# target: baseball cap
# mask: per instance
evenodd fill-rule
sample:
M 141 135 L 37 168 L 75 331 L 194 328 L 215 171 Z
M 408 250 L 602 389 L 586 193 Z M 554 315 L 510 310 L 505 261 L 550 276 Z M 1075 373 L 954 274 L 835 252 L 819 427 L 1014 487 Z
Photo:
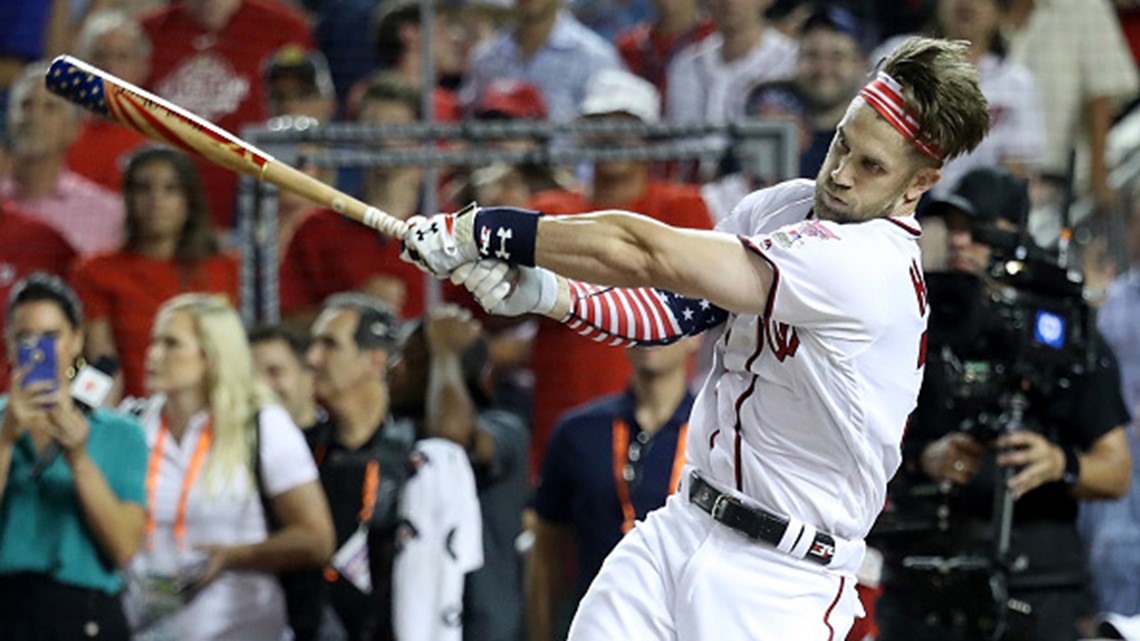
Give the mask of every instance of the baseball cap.
M 277 50 L 267 61 L 265 66 L 264 77 L 267 82 L 283 76 L 293 76 L 298 77 L 313 87 L 323 96 L 331 96 L 334 92 L 333 85 L 326 58 L 319 51 L 309 50 L 297 44 L 288 44 Z
M 613 69 L 605 69 L 593 74 L 587 84 L 586 95 L 579 107 L 580 116 L 590 116 L 623 113 L 633 115 L 646 124 L 656 124 L 660 119 L 661 101 L 659 93 L 652 83 L 629 72 Z
M 1011 222 L 1020 227 L 1027 218 L 1029 207 L 1027 181 L 1016 176 L 1002 166 L 979 166 L 964 174 L 946 192 L 932 197 L 923 214 L 933 216 L 945 215 L 948 208 L 960 211 L 977 222 L 991 223 L 1001 219 Z
M 497 116 L 515 119 L 544 119 L 547 115 L 546 104 L 538 88 L 526 81 L 512 78 L 501 78 L 493 81 L 484 88 L 473 111 L 476 118 L 492 118 Z

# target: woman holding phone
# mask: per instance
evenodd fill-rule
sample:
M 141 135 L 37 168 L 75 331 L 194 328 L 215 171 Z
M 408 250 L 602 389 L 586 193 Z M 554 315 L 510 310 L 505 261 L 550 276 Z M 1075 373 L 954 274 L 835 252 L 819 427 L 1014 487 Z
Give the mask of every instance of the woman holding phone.
M 273 641 L 289 639 L 284 594 L 275 574 L 286 570 L 324 567 L 334 546 L 333 525 L 315 463 L 303 436 L 284 409 L 270 402 L 272 394 L 255 373 L 251 351 L 239 315 L 221 295 L 184 294 L 167 301 L 158 311 L 146 357 L 146 385 L 154 397 L 141 417 L 150 452 L 146 475 L 148 510 L 142 551 L 130 565 L 127 610 L 138 639 L 177 639 L 181 641 Z
M 137 551 L 144 525 L 146 445 L 138 424 L 131 417 L 102 408 L 84 414 L 69 395 L 69 380 L 83 345 L 82 309 L 74 292 L 58 278 L 38 272 L 15 284 L 7 301 L 5 342 L 12 369 L 9 393 L 0 403 L 0 639 L 19 641 L 58 639 L 128 639 L 129 635 L 119 598 L 123 585 L 119 570 Z

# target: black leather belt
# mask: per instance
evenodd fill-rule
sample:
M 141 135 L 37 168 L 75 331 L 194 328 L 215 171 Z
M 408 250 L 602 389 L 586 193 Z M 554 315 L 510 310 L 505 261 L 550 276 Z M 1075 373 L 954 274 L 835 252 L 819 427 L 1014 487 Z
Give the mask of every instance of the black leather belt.
M 689 500 L 706 512 L 716 521 L 740 532 L 753 539 L 762 541 L 778 548 L 789 527 L 789 520 L 760 508 L 747 505 L 735 496 L 722 492 L 704 480 L 695 471 L 691 476 L 691 482 L 689 488 Z M 829 534 L 817 531 L 803 558 L 824 566 L 830 564 L 835 552 L 835 539 Z M 798 539 L 790 545 L 794 550 L 799 542 Z M 797 536 L 803 536 L 805 528 L 801 528 Z

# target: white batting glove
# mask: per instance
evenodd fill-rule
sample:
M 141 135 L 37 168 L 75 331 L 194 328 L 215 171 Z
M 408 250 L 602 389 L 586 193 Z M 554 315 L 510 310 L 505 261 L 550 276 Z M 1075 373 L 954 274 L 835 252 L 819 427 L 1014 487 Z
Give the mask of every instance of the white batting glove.
M 558 293 L 558 283 L 556 274 L 545 269 L 510 265 L 500 260 L 484 259 L 477 262 L 462 265 L 452 272 L 451 281 L 468 289 L 487 312 L 503 316 L 517 316 L 527 314 L 545 314 L 554 308 Z
M 415 216 L 407 220 L 407 230 L 402 238 L 401 259 L 416 265 L 422 270 L 441 278 L 448 276 L 458 266 L 477 260 L 480 256 L 473 235 L 474 218 L 479 209 L 474 202 L 453 214 L 437 214 L 429 217 Z

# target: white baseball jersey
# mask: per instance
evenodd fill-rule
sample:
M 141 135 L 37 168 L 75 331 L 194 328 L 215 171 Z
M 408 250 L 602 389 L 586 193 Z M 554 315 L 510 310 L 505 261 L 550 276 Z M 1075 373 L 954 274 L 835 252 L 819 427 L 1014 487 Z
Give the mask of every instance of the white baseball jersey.
M 396 637 L 402 641 L 462 641 L 461 615 L 465 575 L 483 565 L 482 523 L 474 476 L 466 451 L 451 441 L 432 438 L 417 441 L 415 451 L 420 463 L 414 475 L 410 477 L 401 494 L 399 509 L 406 528 L 393 566 L 393 626 Z
M 843 538 L 862 539 L 884 504 L 886 483 L 900 465 L 900 440 L 921 385 L 927 306 L 918 242 L 920 231 L 913 218 L 880 218 L 856 224 L 839 224 L 812 218 L 814 183 L 796 179 L 748 195 L 716 229 L 740 236 L 743 243 L 771 264 L 774 279 L 763 316 L 730 314 L 707 303 L 658 290 L 605 288 L 570 280 L 571 310 L 566 321 L 570 327 L 599 340 L 663 343 L 723 324 L 710 373 L 694 405 L 687 448 L 690 461 L 711 480 L 749 496 L 769 511 L 795 518 Z
M 747 245 L 771 264 L 773 279 L 764 316 L 731 315 L 715 348 L 713 367 L 697 398 L 691 418 L 688 447 L 690 462 L 712 479 L 739 490 L 775 513 L 793 516 L 842 538 L 859 539 L 867 533 L 884 504 L 886 484 L 901 463 L 900 444 L 909 413 L 913 410 L 921 383 L 927 307 L 918 241 L 920 231 L 913 218 L 882 218 L 856 224 L 838 224 L 810 218 L 815 184 L 797 179 L 748 195 L 717 229 L 745 237 Z
M 695 403 L 689 426 L 688 458 L 703 478 L 723 491 L 735 488 L 744 499 L 790 519 L 779 545 L 762 543 L 716 521 L 691 501 L 686 473 L 681 489 L 625 537 L 608 557 L 580 605 L 570 629 L 570 641 L 607 639 L 708 641 L 745 636 L 760 641 L 790 639 L 842 639 L 861 610 L 853 579 L 865 549 L 862 540 L 884 503 L 886 483 L 900 465 L 900 442 L 921 383 L 927 304 L 918 243 L 919 229 L 911 219 L 878 219 L 850 225 L 821 221 L 811 216 L 814 184 L 800 179 L 749 194 L 717 229 L 735 235 L 773 267 L 772 286 L 762 315 L 735 315 L 707 302 L 649 288 L 605 288 L 572 281 L 568 326 L 597 340 L 656 344 L 722 326 L 715 348 L 713 367 Z M 804 559 L 814 540 L 811 527 L 839 537 L 826 568 Z

